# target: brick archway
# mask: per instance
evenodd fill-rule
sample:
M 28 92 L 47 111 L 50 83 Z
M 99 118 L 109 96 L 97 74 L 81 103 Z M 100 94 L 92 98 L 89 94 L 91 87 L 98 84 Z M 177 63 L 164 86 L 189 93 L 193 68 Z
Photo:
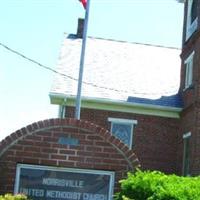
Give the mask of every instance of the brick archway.
M 11 134 L 11 135 L 5 138 L 0 144 L 0 193 L 13 192 L 16 166 L 17 163 L 23 163 L 37 165 L 87 169 L 95 169 L 115 171 L 116 177 L 115 189 L 119 189 L 118 181 L 126 175 L 127 171 L 131 171 L 140 166 L 137 158 L 134 152 L 131 150 L 119 140 L 113 136 L 109 131 L 97 125 L 86 121 L 73 119 L 52 119 L 36 122 Z M 62 143 L 63 138 L 70 138 L 76 143 L 68 144 Z

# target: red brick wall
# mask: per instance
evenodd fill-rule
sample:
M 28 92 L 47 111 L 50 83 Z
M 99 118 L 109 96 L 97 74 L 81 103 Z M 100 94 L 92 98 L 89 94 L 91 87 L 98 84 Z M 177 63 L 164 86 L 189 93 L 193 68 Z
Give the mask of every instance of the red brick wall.
M 194 175 L 199 175 L 200 173 L 200 106 L 198 101 L 195 106 L 195 125 L 192 130 L 191 144 L 191 159 L 190 166 L 191 174 Z
M 182 113 L 181 120 L 181 128 L 180 132 L 181 136 L 178 143 L 178 159 L 181 160 L 182 158 L 183 144 L 183 140 L 182 135 L 188 132 L 191 132 L 190 149 L 190 174 L 195 175 L 200 174 L 200 165 L 199 161 L 200 153 L 200 131 L 199 127 L 200 121 L 200 111 L 199 107 L 200 93 L 200 40 L 200 1 L 198 1 L 198 30 L 185 42 L 186 22 L 186 17 L 187 11 L 186 13 L 187 8 L 185 7 L 184 23 L 183 32 L 183 46 L 181 56 L 182 60 L 181 75 L 181 83 L 180 92 L 182 92 L 184 103 L 184 109 Z M 193 87 L 186 90 L 184 90 L 185 72 L 184 60 L 188 57 L 193 50 L 195 53 L 193 63 Z M 178 165 L 179 169 L 181 169 L 183 165 Z
M 133 146 L 132 148 L 136 154 L 140 162 L 143 169 L 159 170 L 168 173 L 180 173 L 177 168 L 177 151 L 178 147 L 177 144 L 178 140 L 178 136 L 180 132 L 179 126 L 180 119 L 173 119 L 161 117 L 134 114 L 128 113 L 116 112 L 100 110 L 86 109 L 82 109 L 81 114 L 81 119 L 88 120 L 105 128 L 110 130 L 110 122 L 108 122 L 108 117 L 116 118 L 133 119 L 138 121 L 138 123 L 134 129 L 133 138 Z M 66 117 L 70 117 L 74 116 L 74 107 L 67 107 L 67 113 Z
M 183 148 L 183 134 L 185 134 L 189 132 L 191 132 L 190 143 L 190 151 L 189 162 L 190 174 L 193 175 L 199 175 L 200 173 L 200 127 L 200 107 L 197 102 L 191 106 L 187 109 L 184 110 L 182 114 L 181 126 L 180 133 L 181 131 L 181 136 L 178 141 L 178 157 L 180 165 L 178 166 L 179 170 L 182 170 L 182 162 L 183 154 L 182 156 Z
M 182 174 L 183 162 L 183 134 L 190 132 L 194 133 L 195 129 L 195 110 L 194 106 L 190 106 L 186 109 L 184 109 L 181 115 L 180 132 L 180 136 L 179 134 L 177 146 L 178 147 L 177 154 L 177 161 L 178 159 L 177 166 L 180 175 Z M 191 139 L 194 140 L 193 133 Z M 191 145 L 190 145 L 191 147 L 193 146 Z M 191 162 L 192 164 L 192 159 Z M 190 157 L 191 159 L 191 156 Z
M 38 122 L 28 126 L 12 134 L 0 143 L 0 193 L 13 192 L 14 186 L 16 166 L 17 163 L 51 166 L 85 169 L 93 169 L 115 171 L 115 191 L 119 188 L 118 181 L 126 175 L 127 171 L 133 170 L 140 165 L 133 151 L 129 150 L 124 144 L 110 134 L 110 132 L 103 128 L 94 124 L 85 121 L 72 119 L 53 119 Z M 70 137 L 78 139 L 79 143 L 75 146 L 67 145 L 62 145 L 58 143 L 59 137 Z

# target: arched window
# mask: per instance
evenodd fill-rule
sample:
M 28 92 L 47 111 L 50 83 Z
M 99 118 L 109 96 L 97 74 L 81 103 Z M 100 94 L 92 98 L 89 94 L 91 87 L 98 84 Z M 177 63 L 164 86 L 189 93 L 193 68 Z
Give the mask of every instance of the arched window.
M 137 123 L 137 120 L 126 119 L 114 118 L 108 118 L 108 121 L 111 122 L 111 133 L 125 144 L 131 149 L 133 144 L 133 135 L 134 127 Z

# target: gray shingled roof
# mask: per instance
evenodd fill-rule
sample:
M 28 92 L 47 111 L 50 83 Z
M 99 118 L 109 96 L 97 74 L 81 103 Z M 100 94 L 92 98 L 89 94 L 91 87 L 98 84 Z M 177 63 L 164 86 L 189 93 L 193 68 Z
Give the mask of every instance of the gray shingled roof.
M 181 61 L 179 56 L 180 50 L 178 49 L 149 45 L 126 42 L 94 38 L 88 37 L 87 42 L 84 73 L 83 80 L 84 81 L 82 93 L 82 97 L 114 100 L 121 101 L 127 101 L 128 97 L 157 98 L 163 96 L 177 94 L 179 87 L 179 82 Z M 51 90 L 50 92 L 51 96 L 58 95 L 75 96 L 77 91 L 77 82 L 78 76 L 81 45 L 82 40 L 78 38 L 67 35 L 65 35 L 58 63 L 56 70 L 67 75 L 67 78 L 58 74 L 55 75 Z

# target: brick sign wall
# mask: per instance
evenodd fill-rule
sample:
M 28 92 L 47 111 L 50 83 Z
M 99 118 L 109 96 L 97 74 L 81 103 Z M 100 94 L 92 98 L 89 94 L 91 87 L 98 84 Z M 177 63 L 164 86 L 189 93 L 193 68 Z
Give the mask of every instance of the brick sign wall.
M 84 169 L 91 170 L 96 170 L 114 172 L 115 176 L 114 187 L 115 192 L 119 187 L 118 181 L 124 177 L 128 171 L 134 170 L 139 164 L 138 160 L 133 151 L 129 150 L 127 146 L 110 134 L 110 132 L 101 127 L 86 121 L 84 121 L 73 119 L 52 119 L 35 123 L 15 132 L 3 140 L 0 144 L 0 193 L 14 192 L 14 188 L 16 179 L 16 171 L 17 165 L 26 164 L 33 166 L 43 166 L 84 170 Z

